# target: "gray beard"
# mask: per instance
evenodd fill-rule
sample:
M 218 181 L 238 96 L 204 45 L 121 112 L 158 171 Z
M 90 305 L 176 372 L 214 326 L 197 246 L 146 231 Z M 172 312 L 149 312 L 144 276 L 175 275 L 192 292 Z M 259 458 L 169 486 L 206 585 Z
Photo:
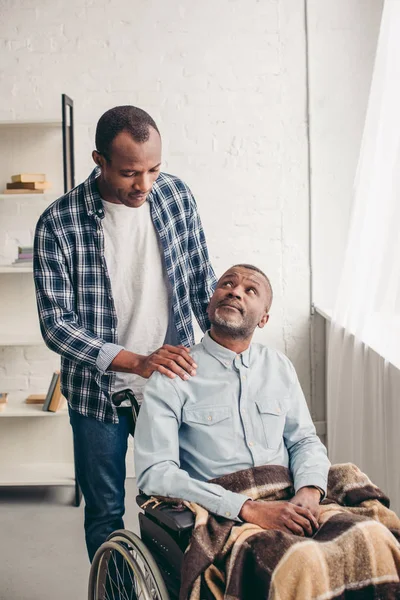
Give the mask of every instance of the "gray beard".
M 253 328 L 247 323 L 245 319 L 240 323 L 233 323 L 216 315 L 215 315 L 213 320 L 211 322 L 215 329 L 229 335 L 233 339 L 246 339 L 253 334 Z

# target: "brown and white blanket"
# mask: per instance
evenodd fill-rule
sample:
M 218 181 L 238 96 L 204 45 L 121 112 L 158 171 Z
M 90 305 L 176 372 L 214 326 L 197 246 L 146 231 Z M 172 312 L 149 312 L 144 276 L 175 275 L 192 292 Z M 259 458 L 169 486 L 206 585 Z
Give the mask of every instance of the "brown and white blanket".
M 312 538 L 305 538 L 273 530 L 265 530 L 249 523 L 240 523 L 210 514 L 196 503 L 189 505 L 195 516 L 195 528 L 184 559 L 180 599 L 201 600 L 209 599 L 246 600 L 311 600 L 346 599 L 352 600 L 383 599 L 400 599 L 400 520 L 389 508 L 389 500 L 354 464 L 341 464 L 330 467 L 327 496 L 321 507 L 320 528 Z M 290 499 L 294 494 L 293 483 L 288 469 L 278 466 L 264 466 L 246 470 L 213 480 L 227 489 L 245 494 L 255 500 L 269 501 Z

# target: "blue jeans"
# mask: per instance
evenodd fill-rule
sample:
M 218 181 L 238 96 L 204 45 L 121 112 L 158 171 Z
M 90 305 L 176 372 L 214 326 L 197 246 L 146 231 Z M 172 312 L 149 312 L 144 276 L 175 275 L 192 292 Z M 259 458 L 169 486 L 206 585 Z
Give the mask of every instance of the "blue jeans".
M 119 416 L 119 424 L 101 422 L 91 417 L 82 416 L 76 411 L 69 409 L 70 421 L 73 431 L 75 455 L 76 475 L 85 500 L 85 532 L 87 551 L 91 562 L 98 548 L 114 530 L 124 528 L 123 517 L 125 510 L 124 504 L 126 469 L 125 462 L 128 443 L 128 437 L 133 423 L 128 416 Z

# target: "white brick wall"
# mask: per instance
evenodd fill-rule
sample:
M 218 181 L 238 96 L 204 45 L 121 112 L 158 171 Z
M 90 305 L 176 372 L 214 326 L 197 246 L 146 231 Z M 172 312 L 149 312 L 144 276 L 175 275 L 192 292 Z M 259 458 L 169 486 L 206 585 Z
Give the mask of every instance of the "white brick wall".
M 118 104 L 133 103 L 149 111 L 158 123 L 164 142 L 164 169 L 182 177 L 193 190 L 202 215 L 212 260 L 219 274 L 235 261 L 251 262 L 266 270 L 274 286 L 275 300 L 269 324 L 256 338 L 286 351 L 295 362 L 305 393 L 309 395 L 309 316 L 308 199 L 304 6 L 299 0 L 204 0 L 198 3 L 187 0 L 69 0 L 0 0 L 0 51 L 2 58 L 1 76 L 0 119 L 51 118 L 60 114 L 60 94 L 66 92 L 75 101 L 77 182 L 86 177 L 93 166 L 90 155 L 93 148 L 95 124 L 103 111 Z M 54 367 L 35 349 L 1 349 L 0 387 L 18 379 L 18 387 L 40 391 L 42 376 Z M 0 224 L 0 259 L 15 253 L 16 241 L 31 233 L 33 216 L 21 209 L 18 214 L 18 233 L 5 237 L 6 215 Z M 10 284 L 10 276 L 0 276 L 1 290 Z M 1 304 L 0 326 L 7 326 L 4 308 Z M 6 308 L 15 313 L 15 305 Z

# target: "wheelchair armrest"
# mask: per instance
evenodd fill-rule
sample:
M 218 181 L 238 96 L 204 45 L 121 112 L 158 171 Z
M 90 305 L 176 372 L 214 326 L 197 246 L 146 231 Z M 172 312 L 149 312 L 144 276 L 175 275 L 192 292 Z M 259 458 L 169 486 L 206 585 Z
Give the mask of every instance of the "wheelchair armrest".
M 168 505 L 153 507 L 150 504 L 143 509 L 145 513 L 152 517 L 162 524 L 169 528 L 171 530 L 179 533 L 193 529 L 194 523 L 194 515 L 189 509 L 185 508 L 179 510 L 175 509 Z M 136 498 L 136 502 L 140 508 L 150 497 L 142 493 L 141 493 Z

